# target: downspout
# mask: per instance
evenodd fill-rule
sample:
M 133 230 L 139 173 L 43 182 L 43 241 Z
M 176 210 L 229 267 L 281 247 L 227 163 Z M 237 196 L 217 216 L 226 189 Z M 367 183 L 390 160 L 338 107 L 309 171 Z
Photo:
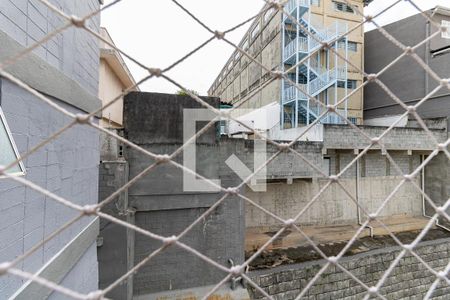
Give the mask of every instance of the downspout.
M 281 37 L 282 41 L 281 46 L 281 70 L 284 74 L 285 71 L 284 62 L 285 40 L 285 25 L 284 14 L 282 11 L 281 16 Z M 284 128 L 284 108 L 285 110 L 284 101 L 285 81 L 284 77 L 283 79 L 282 77 L 281 84 L 281 99 L 280 108 L 281 106 L 280 113 L 280 121 L 281 119 L 280 125 L 280 129 L 283 130 Z
M 424 57 L 426 66 L 429 67 L 430 42 L 428 39 L 430 35 L 430 22 L 429 19 L 426 23 L 426 29 L 425 27 L 426 33 L 426 41 L 427 39 Z M 429 77 L 428 72 L 425 71 L 425 98 L 428 94 L 429 88 Z M 433 17 L 434 13 L 434 11 L 432 15 L 431 17 Z
M 300 14 L 299 9 L 300 9 L 298 0 L 296 0 L 296 37 L 295 41 L 296 57 L 295 63 L 296 67 L 295 84 L 298 85 L 299 75 L 299 67 L 301 66 L 297 66 L 297 65 L 299 61 L 299 41 L 300 29 L 299 22 Z M 299 98 L 299 90 L 296 86 L 295 91 L 295 106 L 294 123 L 293 128 L 297 128 L 298 126 L 298 120 Z M 308 44 L 308 50 L 309 48 L 309 42 Z
M 360 197 L 360 164 L 358 159 L 356 162 L 356 191 L 357 211 L 357 219 L 358 225 L 362 226 L 361 218 L 360 203 L 359 201 Z M 365 225 L 365 227 L 369 229 L 371 238 L 375 237 L 374 236 L 374 229 L 373 227 L 369 225 Z

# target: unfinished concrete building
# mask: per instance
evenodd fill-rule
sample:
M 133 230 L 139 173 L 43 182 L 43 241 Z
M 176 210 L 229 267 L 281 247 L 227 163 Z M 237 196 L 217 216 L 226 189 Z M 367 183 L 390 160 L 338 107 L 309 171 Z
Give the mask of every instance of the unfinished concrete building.
M 255 20 L 238 45 L 268 69 L 287 71 L 290 80 L 278 80 L 268 83 L 271 77 L 267 71 L 244 55 L 237 51 L 232 55 L 209 90 L 209 95 L 220 97 L 222 101 L 237 104 L 244 99 L 251 98 L 243 104 L 241 108 L 257 109 L 275 103 L 279 104 L 280 109 L 272 112 L 277 120 L 276 124 L 283 129 L 297 128 L 310 124 L 323 112 L 323 107 L 307 97 L 308 94 L 324 104 L 335 104 L 362 84 L 363 78 L 360 71 L 363 67 L 364 53 L 364 32 L 362 26 L 344 35 L 363 20 L 354 9 L 361 9 L 370 1 L 356 0 L 349 1 L 357 7 L 351 7 L 344 2 L 328 0 L 290 0 L 284 8 L 291 16 L 265 7 L 260 17 Z M 338 106 L 340 113 L 356 124 L 362 124 L 363 93 L 359 90 Z M 322 124 L 343 124 L 344 120 L 335 114 L 329 114 L 321 119 Z M 332 50 L 321 47 L 323 42 L 330 43 L 332 48 L 348 60 L 347 61 L 338 57 Z M 299 84 L 301 88 L 294 87 L 291 82 Z M 260 91 L 254 92 L 262 87 Z

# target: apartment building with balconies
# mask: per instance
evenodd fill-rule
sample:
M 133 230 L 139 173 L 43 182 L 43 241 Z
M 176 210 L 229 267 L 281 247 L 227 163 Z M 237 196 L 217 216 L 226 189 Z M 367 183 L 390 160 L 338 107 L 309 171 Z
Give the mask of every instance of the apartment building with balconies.
M 323 0 L 290 0 L 284 7 L 285 14 L 265 6 L 260 15 L 252 24 L 238 46 L 269 70 L 281 70 L 288 73 L 288 79 L 274 80 L 272 75 L 257 63 L 236 50 L 225 65 L 208 92 L 212 96 L 220 97 L 222 101 L 248 109 L 259 109 L 275 103 L 279 104 L 275 123 L 282 129 L 303 127 L 315 121 L 324 111 L 324 105 L 339 103 L 337 111 L 342 117 L 332 113 L 322 116 L 319 123 L 326 124 L 343 124 L 345 117 L 356 124 L 363 124 L 363 89 L 356 90 L 363 82 L 362 70 L 364 65 L 364 28 L 360 25 L 363 17 L 356 11 L 361 9 L 371 1 L 357 0 L 348 1 L 353 5 L 348 5 L 345 1 Z M 331 46 L 325 49 L 322 43 L 327 43 Z

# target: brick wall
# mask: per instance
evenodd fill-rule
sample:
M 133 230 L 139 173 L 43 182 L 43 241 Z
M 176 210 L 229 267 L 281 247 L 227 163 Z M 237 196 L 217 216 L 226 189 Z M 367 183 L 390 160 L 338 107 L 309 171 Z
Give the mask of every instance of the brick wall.
M 326 262 L 322 261 L 317 261 L 294 265 L 288 265 L 265 271 L 257 271 L 249 274 L 251 278 L 270 295 L 277 299 L 284 300 L 295 299 L 301 291 Z M 430 271 L 414 257 L 406 254 L 400 261 L 391 274 L 384 283 L 380 291 L 387 299 L 423 299 L 429 288 L 436 278 Z M 330 266 L 309 290 L 303 299 L 315 300 L 320 299 L 363 299 L 366 290 L 335 266 Z M 360 280 L 370 287 L 375 285 L 401 250 L 397 247 L 391 247 L 343 258 L 341 261 L 341 265 L 356 276 Z M 414 251 L 436 271 L 443 270 L 447 264 L 450 257 L 450 242 L 447 238 L 423 243 Z M 441 282 L 433 294 L 433 299 L 447 299 L 450 292 L 449 286 Z M 263 295 L 250 286 L 249 291 L 253 299 L 262 299 Z

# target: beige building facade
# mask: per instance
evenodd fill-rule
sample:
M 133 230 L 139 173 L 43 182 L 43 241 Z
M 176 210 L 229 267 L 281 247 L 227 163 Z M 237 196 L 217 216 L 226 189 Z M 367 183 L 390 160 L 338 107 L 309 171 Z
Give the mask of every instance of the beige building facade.
M 363 82 L 362 70 L 364 65 L 364 29 L 361 24 L 362 18 L 356 10 L 362 11 L 368 1 L 360 0 L 349 1 L 353 6 L 349 6 L 344 1 L 322 0 L 290 0 L 285 7 L 285 11 L 291 13 L 291 18 L 266 6 L 238 45 L 268 69 L 288 71 L 290 80 L 272 80 L 270 73 L 244 55 L 236 51 L 232 55 L 208 91 L 208 95 L 220 97 L 222 101 L 248 109 L 257 109 L 275 102 L 280 104 L 279 123 L 282 129 L 304 126 L 311 123 L 322 113 L 323 108 L 306 95 L 311 96 L 325 104 L 334 104 L 342 102 L 338 107 L 340 113 L 354 123 L 360 125 L 363 121 L 363 94 L 362 89 L 355 91 Z M 343 119 L 336 115 L 328 115 L 320 123 L 343 124 Z M 349 62 L 339 57 L 331 50 L 322 50 L 320 42 L 326 42 L 332 45 L 342 57 L 346 57 Z M 301 86 L 300 90 L 291 84 L 296 83 Z M 312 34 L 306 34 L 304 27 Z M 340 101 L 347 96 L 346 101 Z M 298 19 L 293 23 L 292 18 Z M 303 28 L 297 24 L 302 24 Z
M 105 107 L 110 101 L 114 99 L 124 91 L 135 85 L 135 81 L 125 62 L 119 52 L 108 45 L 108 44 L 100 40 L 100 65 L 99 88 L 99 97 L 102 102 L 102 106 Z M 104 109 L 102 112 L 101 126 L 108 128 L 121 128 L 123 125 L 123 98 L 121 98 L 112 105 Z M 106 28 L 102 27 L 100 32 L 102 37 L 111 44 L 114 45 L 114 43 Z M 138 91 L 139 87 L 135 87 L 131 91 Z

